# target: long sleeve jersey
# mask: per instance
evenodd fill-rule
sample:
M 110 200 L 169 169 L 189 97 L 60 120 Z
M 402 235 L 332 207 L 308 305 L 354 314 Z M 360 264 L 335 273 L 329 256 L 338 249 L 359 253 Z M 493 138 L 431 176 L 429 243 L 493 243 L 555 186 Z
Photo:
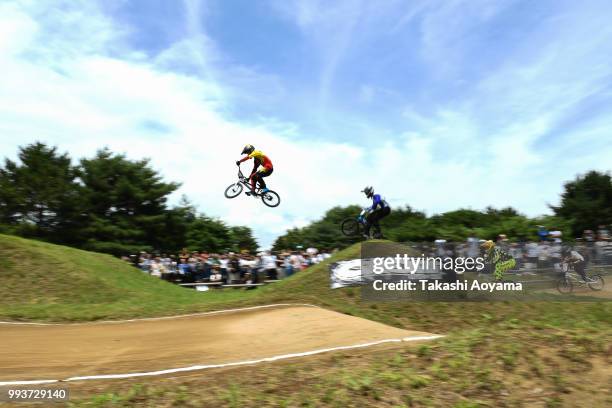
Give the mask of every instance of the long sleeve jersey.
M 378 194 L 374 194 L 372 198 L 373 202 L 372 206 L 370 208 L 371 211 L 373 211 L 380 207 L 381 209 L 384 208 L 389 207 L 388 203 Z
M 252 158 L 254 159 L 254 165 L 252 173 L 256 172 L 260 165 L 265 168 L 269 170 L 273 168 L 272 162 L 267 155 L 258 150 L 256 150 L 238 161 L 242 162 L 246 161 Z

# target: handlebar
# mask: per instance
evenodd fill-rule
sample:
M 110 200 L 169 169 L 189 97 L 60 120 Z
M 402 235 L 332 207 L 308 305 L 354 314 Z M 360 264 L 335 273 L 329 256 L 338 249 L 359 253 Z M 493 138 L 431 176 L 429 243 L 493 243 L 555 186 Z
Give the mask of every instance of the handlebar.
M 247 179 L 250 177 L 246 177 L 242 172 L 241 169 L 240 164 L 236 165 L 238 166 L 238 178 L 241 179 Z
M 367 215 L 369 211 L 369 207 L 365 207 L 367 208 L 363 208 L 358 217 L 357 217 L 360 222 L 366 221 L 365 220 Z

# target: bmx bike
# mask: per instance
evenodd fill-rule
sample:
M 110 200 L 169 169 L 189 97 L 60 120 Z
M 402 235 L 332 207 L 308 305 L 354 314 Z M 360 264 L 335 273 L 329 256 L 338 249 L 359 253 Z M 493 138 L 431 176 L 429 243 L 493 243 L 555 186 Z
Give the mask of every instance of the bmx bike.
M 341 231 L 345 236 L 350 237 L 354 237 L 361 236 L 367 225 L 367 216 L 369 212 L 369 208 L 364 208 L 357 217 L 349 217 L 343 220 L 341 224 Z M 375 233 L 374 238 L 381 238 L 383 235 Z
M 594 291 L 599 291 L 603 289 L 605 283 L 603 277 L 598 274 L 587 275 L 587 281 L 583 280 L 577 273 L 572 271 L 573 267 L 572 265 L 565 263 L 563 267 L 564 267 L 565 276 L 557 281 L 557 290 L 563 294 L 569 294 L 573 292 L 574 288 L 579 287 L 585 287 L 585 286 Z
M 231 199 L 236 197 L 242 193 L 246 188 L 250 194 L 256 197 L 260 197 L 264 204 L 269 207 L 277 207 L 280 203 L 280 196 L 275 192 L 271 190 L 264 192 L 257 185 L 254 190 L 251 187 L 250 180 L 242 172 L 240 167 L 238 167 L 238 182 L 234 183 L 227 187 L 224 194 L 226 198 Z

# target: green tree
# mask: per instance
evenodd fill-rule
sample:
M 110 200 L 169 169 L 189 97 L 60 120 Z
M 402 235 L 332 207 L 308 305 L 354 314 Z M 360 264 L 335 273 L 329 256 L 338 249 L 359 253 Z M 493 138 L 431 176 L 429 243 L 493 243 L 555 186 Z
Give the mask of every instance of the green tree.
M 167 252 L 178 252 L 187 246 L 187 234 L 191 224 L 198 218 L 196 207 L 189 201 L 187 197 L 183 195 L 178 205 L 166 211 L 164 223 L 164 231 L 161 236 L 160 248 Z
M 360 240 L 360 237 L 347 237 L 342 234 L 340 228 L 342 222 L 345 218 L 356 217 L 362 209 L 359 206 L 353 205 L 345 207 L 335 207 L 327 211 L 323 217 L 307 226 L 302 228 L 296 228 L 288 230 L 287 233 L 277 238 L 273 245 L 274 250 L 294 249 L 299 246 L 304 247 L 314 247 L 322 249 L 327 249 L 344 247 Z
M 177 251 L 183 248 L 194 250 L 212 252 L 238 251 L 245 250 L 256 253 L 258 246 L 250 228 L 245 226 L 228 226 L 223 222 L 198 213 L 195 206 L 183 195 L 179 205 L 167 211 L 166 222 L 167 239 L 162 248 L 167 251 Z
M 570 182 L 565 183 L 559 206 L 551 206 L 556 215 L 560 217 L 571 221 L 571 227 L 572 231 L 575 236 L 581 235 L 585 229 L 594 229 L 601 224 L 608 224 L 612 223 L 612 179 L 609 173 L 602 173 L 595 171 L 591 171 L 583 176 L 577 176 L 575 180 Z
M 423 241 L 435 239 L 435 235 L 425 214 L 421 212 L 413 210 L 410 206 L 404 206 L 406 207 L 394 209 L 388 217 L 384 218 L 381 224 L 385 236 L 390 239 L 397 241 Z
M 192 250 L 211 252 L 224 252 L 232 249 L 232 237 L 229 229 L 222 221 L 210 218 L 204 215 L 199 215 L 193 222 L 189 224 L 186 236 L 187 249 Z
M 19 149 L 19 164 L 6 158 L 4 167 L 0 169 L 0 217 L 3 223 L 16 226 L 16 230 L 22 234 L 58 242 L 73 243 L 77 241 L 79 225 L 81 220 L 79 195 L 80 189 L 76 181 L 77 171 L 67 153 L 59 154 L 56 148 L 38 142 Z
M 88 218 L 85 230 L 86 240 L 85 246 L 89 249 L 120 254 L 140 250 L 160 249 L 167 240 L 166 222 L 167 218 L 167 196 L 178 188 L 180 184 L 163 182 L 161 176 L 151 168 L 148 159 L 133 161 L 127 159 L 124 155 L 113 154 L 107 148 L 97 152 L 94 158 L 81 160 L 81 178 L 84 192 L 83 197 L 87 207 Z
M 230 229 L 230 234 L 232 245 L 232 250 L 236 252 L 246 250 L 252 253 L 257 252 L 258 248 L 258 244 L 256 240 L 253 236 L 252 230 L 248 227 L 244 226 L 231 226 Z

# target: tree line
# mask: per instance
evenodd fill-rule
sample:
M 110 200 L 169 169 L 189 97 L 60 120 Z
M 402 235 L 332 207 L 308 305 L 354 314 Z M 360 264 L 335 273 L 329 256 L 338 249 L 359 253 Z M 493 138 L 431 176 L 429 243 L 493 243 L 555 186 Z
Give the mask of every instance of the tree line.
M 201 213 L 184 197 L 178 205 L 169 206 L 168 198 L 181 184 L 163 181 L 161 176 L 152 168 L 148 159 L 130 160 L 124 155 L 114 153 L 107 149 L 99 150 L 93 158 L 81 158 L 75 165 L 69 155 L 45 144 L 38 142 L 18 149 L 19 162 L 6 159 L 0 169 L 0 231 L 36 239 L 117 255 L 124 255 L 141 251 L 160 251 L 175 252 L 184 248 L 214 252 L 247 250 L 256 251 L 258 246 L 250 228 L 243 226 L 229 226 L 224 222 Z
M 175 252 L 184 248 L 214 252 L 247 250 L 256 251 L 258 246 L 249 227 L 233 226 L 199 212 L 185 197 L 176 206 L 169 206 L 168 197 L 180 187 L 179 183 L 167 182 L 150 166 L 149 160 L 130 160 L 124 155 L 101 149 L 91 158 L 82 158 L 74 163 L 70 156 L 42 143 L 35 143 L 18 149 L 19 163 L 6 159 L 0 169 L 0 231 L 96 251 L 122 255 L 143 250 Z M 561 230 L 565 237 L 579 237 L 585 229 L 595 230 L 599 224 L 612 224 L 612 179 L 610 174 L 592 171 L 566 183 L 558 206 L 550 206 L 553 215 L 530 218 L 512 208 L 476 210 L 462 209 L 429 216 L 408 206 L 396 208 L 382 221 L 385 237 L 397 241 L 431 241 L 435 239 L 463 240 L 470 236 L 491 239 L 502 233 L 515 240 L 537 240 L 538 225 L 544 225 L 550 230 Z M 291 229 L 276 239 L 273 248 L 277 250 L 311 246 L 319 248 L 341 248 L 358 241 L 360 237 L 344 237 L 339 230 L 344 218 L 356 216 L 362 208 L 355 205 L 331 208 L 322 218 L 302 228 Z
M 560 230 L 565 238 L 573 238 L 580 237 L 586 229 L 596 230 L 599 225 L 612 225 L 612 179 L 609 173 L 591 171 L 565 184 L 559 205 L 550 207 L 554 214 L 531 218 L 520 213 L 514 208 L 497 209 L 489 207 L 484 210 L 460 209 L 430 216 L 409 207 L 395 208 L 381 223 L 385 237 L 395 241 L 432 241 L 436 239 L 445 239 L 451 241 L 462 241 L 469 237 L 477 237 L 487 239 L 494 239 L 500 234 L 505 234 L 511 239 L 516 241 L 537 240 L 538 225 L 544 225 L 549 231 Z M 358 237 L 344 237 L 340 232 L 339 226 L 346 217 L 354 217 L 361 211 L 361 207 L 354 205 L 342 207 L 335 207 L 326 212 L 322 218 L 302 228 L 294 228 L 277 238 L 274 244 L 274 249 L 294 248 L 298 246 L 309 246 L 331 248 L 341 248 L 362 239 Z

